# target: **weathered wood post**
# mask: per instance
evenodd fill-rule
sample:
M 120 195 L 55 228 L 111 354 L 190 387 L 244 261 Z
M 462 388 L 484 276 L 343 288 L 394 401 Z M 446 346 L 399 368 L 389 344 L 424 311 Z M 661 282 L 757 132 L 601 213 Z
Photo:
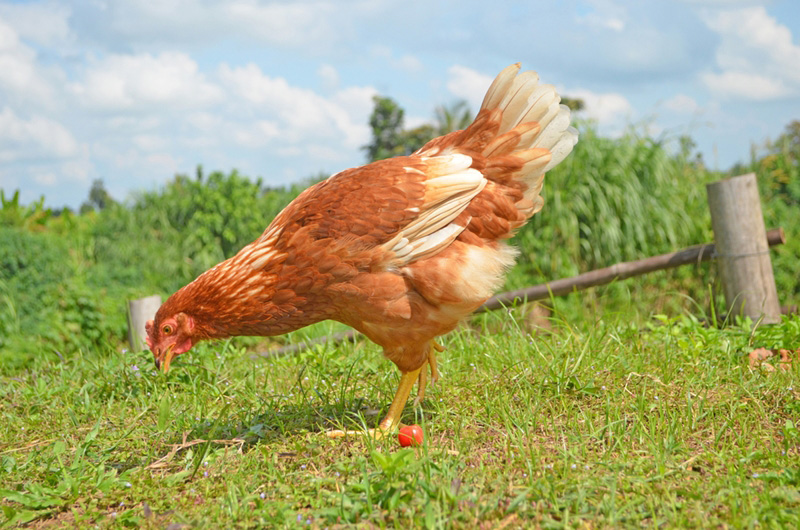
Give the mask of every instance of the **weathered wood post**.
M 765 228 L 755 173 L 750 173 L 707 184 L 707 193 L 722 284 L 729 314 L 747 316 L 756 321 L 761 318 L 763 323 L 775 323 L 780 321 L 780 309 L 767 240 L 765 236 Z
M 140 351 L 146 348 L 146 336 L 145 325 L 148 320 L 153 319 L 157 311 L 161 304 L 161 297 L 157 295 L 147 297 L 135 300 L 128 301 L 128 338 L 131 351 Z

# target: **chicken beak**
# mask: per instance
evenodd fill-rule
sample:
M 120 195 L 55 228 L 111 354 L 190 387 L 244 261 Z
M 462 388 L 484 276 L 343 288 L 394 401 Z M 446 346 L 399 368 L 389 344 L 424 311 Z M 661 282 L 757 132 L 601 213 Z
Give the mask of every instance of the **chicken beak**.
M 164 355 L 162 368 L 165 375 L 168 372 L 173 355 L 173 349 L 174 345 L 171 345 L 167 350 Z
M 155 363 L 157 369 L 162 369 L 163 373 L 167 373 L 169 369 L 171 361 L 174 355 L 173 350 L 174 345 L 170 345 L 161 357 L 161 350 L 156 348 Z

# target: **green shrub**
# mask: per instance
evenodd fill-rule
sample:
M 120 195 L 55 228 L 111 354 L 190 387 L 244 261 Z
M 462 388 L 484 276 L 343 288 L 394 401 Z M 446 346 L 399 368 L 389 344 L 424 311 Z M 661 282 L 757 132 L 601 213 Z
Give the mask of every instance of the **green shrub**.
M 687 151 L 672 154 L 664 143 L 637 135 L 632 131 L 618 139 L 599 137 L 592 125 L 582 124 L 579 142 L 570 156 L 546 176 L 543 192 L 545 205 L 518 234 L 516 241 L 523 250 L 523 265 L 526 277 L 546 281 L 618 263 L 672 251 L 682 247 L 711 240 L 710 223 L 705 200 L 704 184 L 710 177 L 701 165 L 691 160 Z
M 787 237 L 787 244 L 773 249 L 772 259 L 779 299 L 784 304 L 800 304 L 800 275 L 798 271 L 798 257 L 800 257 L 800 218 L 800 122 L 796 121 L 787 126 L 787 131 L 775 141 L 768 143 L 766 153 L 761 158 L 755 157 L 748 168 L 739 168 L 740 172 L 753 171 L 757 174 L 766 228 L 784 227 Z
M 260 235 L 275 216 L 301 189 L 266 189 L 260 180 L 253 181 L 235 171 L 228 174 L 214 172 L 205 177 L 200 170 L 194 179 L 179 174 L 162 190 L 144 193 L 138 196 L 131 207 L 116 206 L 106 209 L 99 216 L 94 231 L 94 248 L 92 258 L 99 268 L 95 281 L 104 284 L 117 283 L 142 289 L 142 295 L 155 289 L 168 294 L 217 263 L 231 256 Z
M 117 340 L 124 332 L 124 299 L 106 297 L 106 289 L 97 289 L 85 285 L 84 280 L 89 274 L 82 272 L 77 260 L 75 248 L 69 247 L 69 241 L 52 232 L 44 231 L 33 232 L 3 227 L 0 231 L 0 348 L 14 350 L 19 354 L 14 362 L 23 362 L 27 356 L 50 353 L 69 354 L 81 348 L 89 348 Z M 118 315 L 119 311 L 109 311 L 109 302 L 123 309 L 122 318 Z
M 0 310 L 5 326 L 0 328 L 4 333 L 0 334 L 0 340 L 7 339 L 10 331 L 25 334 L 34 334 L 39 331 L 42 312 L 47 310 L 43 303 L 70 275 L 69 267 L 64 265 L 69 259 L 68 248 L 63 239 L 47 232 L 32 232 L 17 228 L 0 228 L 0 282 L 5 303 Z M 12 329 L 8 329 L 9 322 L 15 322 Z
M 45 199 L 43 196 L 29 206 L 22 205 L 19 201 L 19 190 L 16 190 L 10 198 L 6 198 L 4 191 L 0 189 L 0 227 L 19 227 L 28 229 L 42 227 L 52 215 L 52 211 L 48 208 L 43 207 Z

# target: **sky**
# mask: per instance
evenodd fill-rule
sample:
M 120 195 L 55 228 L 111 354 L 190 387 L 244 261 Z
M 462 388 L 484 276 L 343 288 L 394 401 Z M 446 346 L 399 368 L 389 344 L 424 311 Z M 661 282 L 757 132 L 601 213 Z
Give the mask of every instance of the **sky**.
M 130 202 L 137 192 L 157 190 L 177 173 L 193 174 L 199 164 L 207 171 L 236 169 L 273 187 L 298 182 L 323 173 L 330 174 L 365 163 L 363 147 L 370 139 L 368 120 L 374 94 L 390 96 L 405 110 L 408 127 L 432 121 L 435 106 L 465 99 L 475 111 L 492 79 L 504 67 L 517 61 L 568 96 L 583 99 L 587 107 L 579 114 L 594 121 L 602 134 L 616 137 L 631 127 L 658 138 L 675 139 L 687 133 L 694 139 L 708 166 L 719 170 L 750 159 L 751 148 L 779 135 L 790 121 L 800 118 L 800 3 L 796 0 L 590 0 L 542 1 L 318 0 L 314 1 L 62 0 L 20 2 L 0 0 L 0 187 L 7 197 L 17 189 L 25 205 L 44 195 L 47 206 L 77 208 L 87 197 L 92 181 L 101 178 L 114 199 Z

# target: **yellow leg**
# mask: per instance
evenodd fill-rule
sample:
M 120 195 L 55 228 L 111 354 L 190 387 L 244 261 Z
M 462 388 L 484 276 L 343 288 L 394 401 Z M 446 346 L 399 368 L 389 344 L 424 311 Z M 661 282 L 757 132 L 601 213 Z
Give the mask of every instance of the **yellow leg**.
M 399 385 L 392 403 L 385 417 L 380 423 L 378 429 L 370 429 L 365 433 L 376 438 L 380 438 L 395 427 L 400 423 L 400 417 L 409 397 L 412 388 L 424 366 L 413 371 L 402 375 Z M 332 438 L 336 438 L 351 434 L 363 434 L 365 431 L 352 431 L 334 430 L 327 433 L 328 437 Z
M 384 419 L 379 423 L 379 429 L 383 431 L 388 431 L 399 425 L 401 415 L 406 404 L 412 388 L 419 375 L 424 370 L 424 366 L 414 371 L 403 374 L 400 381 L 398 388 L 392 403 Z
M 435 383 L 439 379 L 439 375 L 437 363 L 436 352 L 441 352 L 445 349 L 434 341 L 431 341 L 431 347 L 429 352 L 428 361 L 431 373 L 431 382 Z M 424 366 L 419 376 L 417 397 L 415 398 L 414 405 L 417 406 L 424 400 L 425 392 L 428 380 L 427 375 L 427 371 Z
M 394 398 L 385 417 L 380 423 L 378 428 L 366 430 L 366 434 L 378 439 L 399 425 L 401 416 L 415 382 L 418 382 L 418 393 L 413 405 L 418 405 L 424 398 L 428 380 L 427 368 L 424 363 L 419 369 L 403 374 Z M 432 382 L 436 382 L 439 378 L 436 352 L 442 352 L 444 348 L 431 340 L 427 363 L 430 367 Z M 327 431 L 327 437 L 336 438 L 352 434 L 364 434 L 365 431 L 339 430 Z

